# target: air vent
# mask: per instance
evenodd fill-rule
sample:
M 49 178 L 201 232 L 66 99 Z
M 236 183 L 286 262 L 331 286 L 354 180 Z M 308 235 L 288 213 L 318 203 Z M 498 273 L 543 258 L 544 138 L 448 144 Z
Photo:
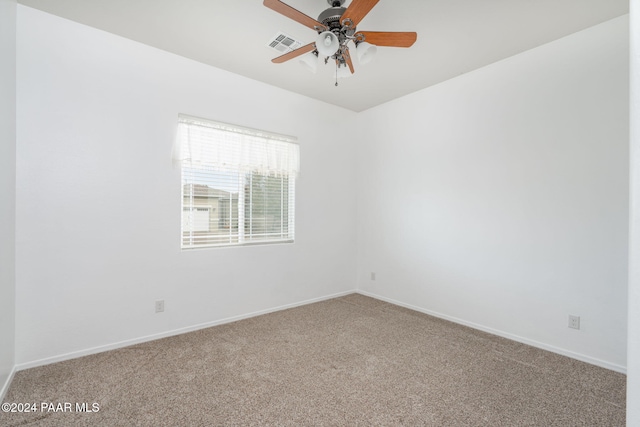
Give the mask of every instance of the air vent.
M 283 54 L 297 49 L 302 46 L 302 42 L 296 40 L 284 33 L 278 32 L 267 44 L 267 46 L 272 48 Z

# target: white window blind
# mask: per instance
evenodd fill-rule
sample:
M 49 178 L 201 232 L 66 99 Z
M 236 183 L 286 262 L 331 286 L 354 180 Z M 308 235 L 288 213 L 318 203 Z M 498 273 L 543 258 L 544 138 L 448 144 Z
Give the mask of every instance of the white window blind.
M 182 172 L 182 227 L 181 248 L 186 249 L 202 247 L 281 242 L 293 242 L 295 227 L 295 180 L 299 172 L 299 148 L 295 138 L 203 119 L 180 115 L 178 122 L 178 138 L 179 148 L 176 153 Z

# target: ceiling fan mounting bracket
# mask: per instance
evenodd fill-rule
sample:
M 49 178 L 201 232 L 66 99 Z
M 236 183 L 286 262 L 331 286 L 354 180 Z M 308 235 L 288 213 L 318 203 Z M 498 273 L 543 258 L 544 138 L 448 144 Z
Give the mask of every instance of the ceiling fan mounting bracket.
M 327 2 L 330 6 L 334 7 L 338 7 L 343 5 L 345 2 L 345 0 L 327 0 Z
M 352 20 L 349 18 L 345 18 L 347 19 L 342 20 L 341 24 L 343 25 L 341 26 L 348 28 L 353 28 L 355 31 L 355 27 Z

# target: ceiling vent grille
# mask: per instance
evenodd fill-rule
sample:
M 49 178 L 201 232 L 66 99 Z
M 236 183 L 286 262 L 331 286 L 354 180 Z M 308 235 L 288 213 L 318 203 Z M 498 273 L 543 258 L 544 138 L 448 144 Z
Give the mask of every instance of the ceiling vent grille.
M 276 50 L 281 53 L 287 53 L 297 49 L 302 46 L 301 42 L 296 40 L 284 33 L 278 32 L 266 45 Z

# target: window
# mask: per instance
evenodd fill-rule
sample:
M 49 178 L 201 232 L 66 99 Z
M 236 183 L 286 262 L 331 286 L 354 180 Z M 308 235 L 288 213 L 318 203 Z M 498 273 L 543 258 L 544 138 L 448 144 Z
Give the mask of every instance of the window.
M 178 122 L 179 161 L 182 173 L 182 193 L 181 248 L 186 249 L 206 247 L 294 241 L 295 182 L 299 169 L 299 148 L 294 138 L 212 121 L 180 115 Z

